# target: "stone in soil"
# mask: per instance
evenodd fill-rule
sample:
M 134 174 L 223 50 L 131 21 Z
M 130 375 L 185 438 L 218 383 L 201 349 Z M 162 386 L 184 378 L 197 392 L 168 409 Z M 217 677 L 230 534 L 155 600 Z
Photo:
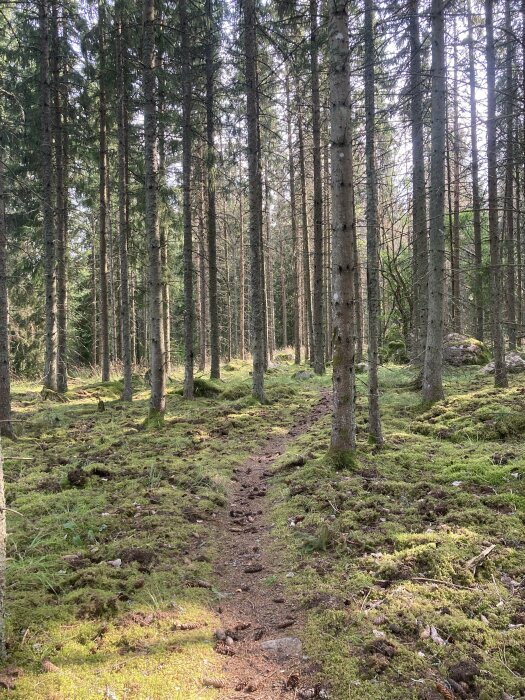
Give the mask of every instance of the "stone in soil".
M 302 641 L 295 637 L 283 637 L 264 641 L 260 645 L 261 649 L 268 655 L 277 659 L 284 660 L 294 657 L 302 657 Z

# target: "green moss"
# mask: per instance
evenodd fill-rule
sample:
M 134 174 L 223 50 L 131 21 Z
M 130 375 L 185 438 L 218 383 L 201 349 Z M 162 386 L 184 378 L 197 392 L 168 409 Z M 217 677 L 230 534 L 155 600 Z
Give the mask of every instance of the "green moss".
M 355 450 L 345 450 L 336 448 L 331 446 L 327 453 L 326 459 L 338 470 L 347 470 L 354 469 L 357 463 Z
M 7 492 L 9 511 L 7 621 L 10 661 L 24 669 L 14 691 L 0 691 L 0 697 L 22 700 L 90 700 L 111 691 L 118 697 L 191 700 L 216 698 L 217 691 L 203 687 L 202 678 L 222 675 L 213 646 L 215 591 L 190 587 L 195 579 L 211 580 L 215 543 L 206 539 L 213 514 L 224 505 L 232 471 L 270 434 L 284 435 L 317 398 L 315 381 L 305 382 L 297 396 L 290 392 L 289 365 L 267 383 L 275 395 L 272 405 L 260 407 L 236 387 L 249 385 L 249 364 L 236 362 L 224 382 L 210 383 L 220 389 L 189 402 L 174 392 L 168 391 L 166 416 L 161 430 L 156 419 L 144 430 L 143 419 L 148 412 L 149 389 L 137 383 L 133 403 L 120 403 L 121 382 L 103 384 L 74 379 L 67 404 L 43 402 L 36 385 L 14 383 L 14 405 L 21 437 L 17 444 L 4 443 Z M 175 621 L 201 621 L 199 630 L 183 632 L 172 630 Z M 60 669 L 52 673 L 42 672 L 42 659 L 49 659 Z M 105 411 L 98 412 L 98 398 L 105 400 Z M 183 373 L 176 371 L 173 379 L 181 383 Z M 71 472 L 84 476 L 77 482 Z
M 330 680 L 334 700 L 401 698 L 421 699 L 422 688 L 434 689 L 437 680 L 446 679 L 451 665 L 465 659 L 472 659 L 480 671 L 472 696 L 492 700 L 504 691 L 513 697 L 523 695 L 523 628 L 512 626 L 525 618 L 524 603 L 504 586 L 507 579 L 521 581 L 525 567 L 525 483 L 520 477 L 525 467 L 525 454 L 519 417 L 523 396 L 519 381 L 512 377 L 509 390 L 492 390 L 490 378 L 479 377 L 474 369 L 449 370 L 445 376 L 447 399 L 418 414 L 418 396 L 409 390 L 410 372 L 387 366 L 380 371 L 385 448 L 377 454 L 368 442 L 365 428 L 358 433 L 358 464 L 342 472 L 320 459 L 311 458 L 289 470 L 277 470 L 273 489 L 276 547 L 285 554 L 285 568 L 297 573 L 285 582 L 309 609 L 305 639 L 307 654 L 323 664 L 323 675 Z M 329 439 L 330 427 L 328 418 L 289 446 L 288 454 L 314 455 Z M 474 569 L 467 564 L 490 544 L 497 547 Z M 360 395 L 357 406 L 358 425 L 363 425 L 367 397 Z M 423 633 L 431 625 L 446 643 L 441 646 Z M 287 521 L 299 513 L 306 516 L 291 529 Z M 312 591 L 319 592 L 320 605 L 311 607 Z M 325 597 L 336 609 L 323 610 Z M 503 659 L 501 650 L 506 647 L 511 664 Z M 330 535 L 321 543 L 323 531 Z

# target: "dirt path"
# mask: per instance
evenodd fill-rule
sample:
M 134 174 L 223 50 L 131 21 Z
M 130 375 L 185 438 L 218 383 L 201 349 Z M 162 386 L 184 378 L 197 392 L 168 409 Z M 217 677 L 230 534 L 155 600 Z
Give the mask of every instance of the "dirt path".
M 325 390 L 309 415 L 294 426 L 286 436 L 270 439 L 263 448 L 236 471 L 229 499 L 229 510 L 217 518 L 217 536 L 221 543 L 221 554 L 216 571 L 220 589 L 224 596 L 219 607 L 222 627 L 216 634 L 218 638 L 216 650 L 224 655 L 225 686 L 220 695 L 224 700 L 235 700 L 248 697 L 262 699 L 324 697 L 314 690 L 313 671 L 304 660 L 299 638 L 303 613 L 287 600 L 281 584 L 267 585 L 265 579 L 282 571 L 271 547 L 271 527 L 266 483 L 271 474 L 270 468 L 275 459 L 283 453 L 288 443 L 305 432 L 318 420 L 330 411 L 329 393 Z

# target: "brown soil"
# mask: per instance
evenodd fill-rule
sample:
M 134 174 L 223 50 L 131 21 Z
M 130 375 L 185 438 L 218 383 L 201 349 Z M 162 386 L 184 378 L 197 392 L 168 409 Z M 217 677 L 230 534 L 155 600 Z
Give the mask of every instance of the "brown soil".
M 320 400 L 307 417 L 296 424 L 286 436 L 269 439 L 264 447 L 236 471 L 229 499 L 229 509 L 218 517 L 216 527 L 221 550 L 216 571 L 218 584 L 223 596 L 218 610 L 223 627 L 218 632 L 216 651 L 224 655 L 225 686 L 220 695 L 223 700 L 236 700 L 247 697 L 268 700 L 282 698 L 323 697 L 315 689 L 315 669 L 302 656 L 277 658 L 267 654 L 260 644 L 267 640 L 301 636 L 303 612 L 290 600 L 282 584 L 264 582 L 273 574 L 282 574 L 282 568 L 271 542 L 271 523 L 269 519 L 269 505 L 266 492 L 273 462 L 283 453 L 288 443 L 306 431 L 330 410 L 329 392 L 323 392 Z

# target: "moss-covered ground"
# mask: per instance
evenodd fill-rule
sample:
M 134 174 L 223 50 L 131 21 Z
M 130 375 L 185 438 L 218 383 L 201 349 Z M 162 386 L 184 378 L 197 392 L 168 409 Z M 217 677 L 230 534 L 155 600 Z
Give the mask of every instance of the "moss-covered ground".
M 315 404 L 320 386 L 329 386 L 331 377 L 294 379 L 295 366 L 283 361 L 267 376 L 269 404 L 261 407 L 250 398 L 249 365 L 238 361 L 225 368 L 223 382 L 198 381 L 198 397 L 190 403 L 180 396 L 180 375 L 170 384 L 165 425 L 157 429 L 144 427 L 149 390 L 138 377 L 133 405 L 119 402 L 120 384 L 75 380 L 64 404 L 42 399 L 37 385 L 15 384 L 14 407 L 20 440 L 3 442 L 9 511 L 7 623 L 11 671 L 0 674 L 0 686 L 15 685 L 0 696 L 20 700 L 89 700 L 106 697 L 121 700 L 190 700 L 216 698 L 219 692 L 206 681 L 220 678 L 221 660 L 213 651 L 214 611 L 222 592 L 212 573 L 216 549 L 211 524 L 226 495 L 233 470 L 270 435 L 282 434 Z M 386 366 L 381 371 L 385 448 L 378 452 L 366 440 L 366 376 L 358 375 L 358 450 L 356 467 L 337 471 L 326 458 L 330 427 L 329 416 L 293 442 L 276 464 L 271 493 L 275 538 L 283 573 L 264 583 L 270 588 L 282 577 L 306 611 L 305 643 L 308 654 L 322 666 L 334 700 L 443 699 L 517 700 L 525 695 L 525 393 L 518 375 L 506 391 L 492 389 L 492 379 L 479 374 L 476 368 L 451 371 L 446 377 L 446 400 L 424 412 L 409 384 L 413 378 L 409 369 Z M 305 459 L 288 459 L 299 452 Z
M 362 385 L 358 405 L 358 462 L 354 470 L 336 471 L 325 458 L 330 422 L 328 416 L 289 448 L 308 457 L 304 465 L 287 469 L 287 454 L 277 463 L 273 495 L 279 549 L 288 553 L 283 571 L 295 573 L 285 579 L 307 610 L 307 652 L 323 665 L 323 673 L 330 683 L 335 700 L 478 698 L 482 700 L 506 700 L 525 697 L 525 393 L 520 377 L 512 377 L 509 390 L 493 390 L 491 378 L 482 377 L 475 368 L 451 371 L 446 376 L 447 399 L 424 413 L 417 394 L 407 388 L 412 378 L 408 369 L 385 367 L 381 372 L 385 448 L 378 452 L 366 442 L 366 388 Z
M 240 362 L 226 366 L 222 382 L 197 381 L 197 399 L 188 402 L 180 396 L 181 378 L 176 372 L 170 385 L 164 426 L 158 429 L 145 428 L 149 391 L 138 376 L 133 404 L 120 402 L 120 382 L 104 384 L 79 379 L 72 382 L 64 404 L 42 399 L 38 385 L 15 384 L 13 405 L 19 441 L 3 443 L 9 512 L 7 611 L 8 650 L 10 669 L 0 675 L 0 686 L 15 686 L 12 690 L 0 690 L 0 696 L 21 700 L 90 700 L 101 697 L 122 700 L 189 700 L 214 698 L 218 692 L 206 680 L 220 678 L 220 658 L 213 651 L 214 607 L 221 593 L 211 574 L 215 549 L 210 526 L 218 509 L 223 506 L 232 471 L 270 435 L 284 432 L 318 399 L 316 380 L 293 380 L 293 365 L 282 364 L 268 376 L 268 405 L 260 406 L 250 398 L 249 365 Z

